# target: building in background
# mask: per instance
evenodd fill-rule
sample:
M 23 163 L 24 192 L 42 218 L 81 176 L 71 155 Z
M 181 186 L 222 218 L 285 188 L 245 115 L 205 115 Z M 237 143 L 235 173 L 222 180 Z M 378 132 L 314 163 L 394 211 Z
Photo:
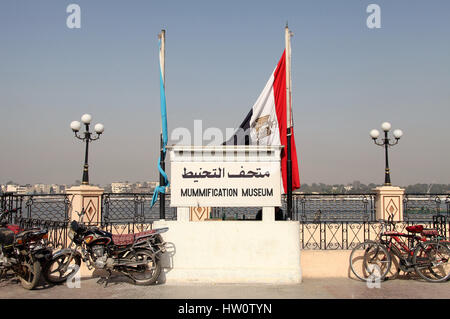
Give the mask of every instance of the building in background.
M 132 188 L 130 183 L 126 182 L 114 182 L 112 183 L 111 184 L 111 189 L 112 193 L 127 193 L 132 192 Z
M 16 194 L 21 195 L 25 195 L 33 193 L 33 189 L 34 189 L 32 185 L 28 184 L 27 185 L 23 185 L 17 186 L 16 190 Z
M 17 187 L 18 189 L 19 185 L 12 184 L 8 184 L 7 186 L 6 184 L 6 192 L 8 192 L 9 194 L 9 192 L 13 193 L 17 192 Z

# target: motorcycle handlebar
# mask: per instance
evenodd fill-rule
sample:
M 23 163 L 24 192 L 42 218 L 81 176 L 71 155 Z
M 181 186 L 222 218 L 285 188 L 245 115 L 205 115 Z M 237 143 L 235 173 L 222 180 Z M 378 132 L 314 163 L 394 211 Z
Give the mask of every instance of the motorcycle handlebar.
M 70 227 L 76 232 L 78 233 L 81 230 L 83 232 L 87 230 L 88 228 L 87 226 L 82 223 L 78 222 L 74 220 L 71 223 Z
M 85 210 L 86 209 L 82 208 L 81 212 L 76 211 L 76 212 L 79 217 L 81 217 L 85 214 Z
M 6 210 L 8 209 L 3 210 L 0 214 L 0 221 L 4 219 L 2 218 L 5 218 L 8 214 L 17 212 L 18 210 L 18 208 L 13 208 L 15 209 Z
M 15 209 L 6 210 L 8 209 L 3 210 L 3 212 L 1 213 L 6 214 L 16 212 L 18 211 L 18 208 L 13 208 Z

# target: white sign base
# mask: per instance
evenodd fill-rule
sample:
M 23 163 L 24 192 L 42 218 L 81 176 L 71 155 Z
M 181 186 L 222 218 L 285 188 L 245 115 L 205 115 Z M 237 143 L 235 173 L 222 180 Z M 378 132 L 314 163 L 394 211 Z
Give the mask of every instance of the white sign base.
M 168 251 L 162 256 L 163 268 L 160 282 L 211 283 L 263 283 L 296 284 L 302 281 L 300 262 L 300 236 L 299 221 L 262 221 L 207 221 L 203 222 L 161 221 L 154 221 L 153 228 L 169 227 L 169 231 L 162 234 L 167 244 Z

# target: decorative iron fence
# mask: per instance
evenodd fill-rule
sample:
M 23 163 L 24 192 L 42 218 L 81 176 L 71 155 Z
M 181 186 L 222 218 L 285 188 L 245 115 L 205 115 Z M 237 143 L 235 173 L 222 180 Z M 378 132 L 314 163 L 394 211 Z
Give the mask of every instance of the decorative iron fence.
M 299 221 L 300 227 L 301 249 L 350 249 L 366 239 L 375 239 L 381 230 L 380 224 L 375 221 L 375 194 L 330 195 L 326 194 L 294 194 L 293 219 Z M 0 198 L 0 209 L 7 209 L 18 208 L 17 214 L 10 216 L 9 222 L 18 224 L 25 228 L 34 227 L 48 228 L 50 240 L 55 247 L 64 247 L 67 243 L 67 229 L 71 200 L 68 195 L 63 194 L 25 195 L 3 194 Z M 106 230 L 116 233 L 129 233 L 151 229 L 153 221 L 160 219 L 159 210 L 159 201 L 153 208 L 149 207 L 153 193 L 139 194 L 131 193 L 127 194 L 105 193 L 102 197 L 101 224 L 99 226 Z M 424 224 L 428 227 L 438 228 L 445 237 L 450 236 L 450 196 L 439 194 L 424 195 L 420 194 L 407 194 L 404 199 L 404 222 L 398 225 L 400 231 L 412 224 Z M 255 220 L 259 208 L 224 208 L 212 207 L 210 217 L 215 218 L 246 220 Z M 166 220 L 176 220 L 176 208 L 170 207 L 170 193 L 166 197 Z M 282 209 L 286 213 L 286 200 L 283 196 Z
M 406 194 L 403 200 L 403 204 L 404 220 L 409 221 L 413 220 L 430 221 L 433 219 L 433 216 L 445 216 L 450 219 L 450 195 L 434 194 Z
M 262 207 L 212 207 L 210 215 L 210 218 L 217 219 L 230 220 L 228 219 L 237 220 L 255 220 L 258 213 L 258 211 L 262 209 Z
M 19 213 L 13 217 L 17 218 L 34 219 L 52 221 L 57 221 L 62 222 L 67 221 L 69 211 L 71 204 L 71 200 L 69 199 L 69 195 L 63 194 L 48 194 L 26 195 L 19 195 L 8 193 L 1 195 L 1 209 L 9 209 L 17 208 Z
M 102 223 L 131 222 L 137 222 L 141 223 L 145 222 L 149 222 L 160 219 L 160 204 L 158 200 L 153 207 L 150 206 L 153 193 L 106 193 L 102 195 Z M 165 198 L 166 198 L 165 206 L 166 218 L 170 220 L 176 219 L 176 208 L 170 207 L 170 194 L 166 194 Z
M 318 222 L 316 223 L 300 223 L 300 240 L 302 249 L 312 249 L 335 250 L 340 249 L 344 250 L 348 249 L 352 249 L 365 240 L 376 240 L 382 230 L 382 225 L 378 222 Z M 434 228 L 438 229 L 442 236 L 448 238 L 450 227 L 450 220 L 442 216 L 442 218 L 437 218 L 433 221 L 402 222 L 396 223 L 395 230 L 401 232 L 407 232 L 406 227 L 410 225 L 421 224 L 428 228 Z
M 375 221 L 375 194 L 354 194 L 350 195 L 334 194 L 330 195 L 326 194 L 303 194 L 293 196 L 293 204 L 294 210 L 293 215 L 293 219 L 303 223 L 316 222 L 364 222 Z M 286 205 L 286 201 L 284 197 L 283 208 L 285 209 Z
M 152 193 L 141 194 L 133 193 L 106 193 L 102 195 L 102 208 L 101 225 L 105 230 L 116 233 L 132 233 L 136 231 L 142 231 L 150 229 L 153 221 L 160 219 L 160 204 L 158 200 L 152 208 L 151 205 Z M 165 211 L 166 220 L 176 220 L 176 208 L 170 207 L 170 194 L 166 194 Z
M 28 195 L 18 195 L 7 193 L 0 196 L 0 207 L 2 211 L 5 210 L 17 209 L 17 212 L 8 216 L 8 223 L 17 224 L 23 229 L 36 228 L 42 228 L 48 230 L 50 244 L 54 247 L 67 247 L 67 235 L 68 215 L 71 204 L 68 194 L 50 194 Z
M 336 195 L 320 194 L 304 194 L 300 195 L 293 195 L 293 220 L 297 220 L 304 223 L 313 222 L 348 222 L 353 221 L 357 222 L 370 221 L 375 221 L 375 194 Z M 217 219 L 254 220 L 258 212 L 263 207 L 212 207 L 210 217 Z M 287 204 L 286 200 L 286 196 L 282 196 L 282 208 L 284 219 L 286 219 Z

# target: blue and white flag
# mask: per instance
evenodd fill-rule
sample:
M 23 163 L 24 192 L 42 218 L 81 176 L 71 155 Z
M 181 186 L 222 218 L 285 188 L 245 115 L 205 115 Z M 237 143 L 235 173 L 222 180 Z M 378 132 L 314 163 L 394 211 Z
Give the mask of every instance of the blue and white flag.
M 161 112 L 161 118 L 162 140 L 162 147 L 163 155 L 165 158 L 166 151 L 166 147 L 168 140 L 167 119 L 166 106 L 165 85 L 163 75 L 163 68 L 162 61 L 164 52 L 162 51 L 161 44 L 161 37 L 159 40 L 159 48 L 160 68 L 159 66 L 160 74 L 160 90 Z M 151 206 L 152 208 L 157 200 L 159 192 L 165 194 L 166 189 L 170 184 L 168 180 L 167 174 L 165 172 L 161 167 L 161 153 L 158 160 L 158 169 L 160 173 L 164 179 L 164 185 L 160 185 L 155 188 L 152 199 Z

